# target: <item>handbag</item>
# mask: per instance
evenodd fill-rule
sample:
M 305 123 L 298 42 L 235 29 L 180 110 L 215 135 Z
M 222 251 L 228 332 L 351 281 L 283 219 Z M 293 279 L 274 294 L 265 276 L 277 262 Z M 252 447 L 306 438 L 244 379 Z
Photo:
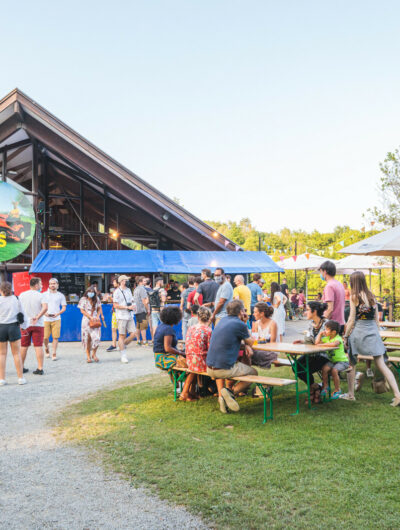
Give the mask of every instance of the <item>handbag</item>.
M 100 317 L 95 317 L 89 320 L 89 327 L 92 328 L 97 328 L 101 327 L 101 322 Z M 94 309 L 92 309 L 92 316 L 94 312 Z
M 390 387 L 386 379 L 381 379 L 379 380 L 374 378 L 371 384 L 374 392 L 378 394 L 384 393 L 389 391 Z
M 18 301 L 19 307 L 21 310 L 21 311 L 18 312 L 16 316 L 17 320 L 17 322 L 21 325 L 23 324 L 25 319 L 24 317 L 24 313 L 22 312 L 22 306 L 20 301 L 18 297 L 18 296 L 15 295 Z

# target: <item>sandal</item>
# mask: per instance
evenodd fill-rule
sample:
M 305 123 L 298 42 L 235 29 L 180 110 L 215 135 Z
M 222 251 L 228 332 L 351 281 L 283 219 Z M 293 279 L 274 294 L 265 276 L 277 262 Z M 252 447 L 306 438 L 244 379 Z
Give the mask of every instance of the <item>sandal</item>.
M 86 362 L 88 363 L 92 363 L 92 360 L 91 359 L 87 359 Z
M 99 360 L 96 355 L 93 355 L 92 358 L 93 361 L 97 363 L 98 361 L 99 363 Z
M 179 397 L 179 401 L 189 402 L 193 402 L 197 400 L 193 398 L 189 395 L 187 397 L 183 397 L 182 395 Z

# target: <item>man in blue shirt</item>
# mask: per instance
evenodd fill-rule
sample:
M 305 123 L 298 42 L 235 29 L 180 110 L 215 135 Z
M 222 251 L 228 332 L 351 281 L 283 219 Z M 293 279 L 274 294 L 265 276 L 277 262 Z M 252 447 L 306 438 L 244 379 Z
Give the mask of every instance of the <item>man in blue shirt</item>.
M 226 308 L 228 303 L 233 300 L 233 290 L 232 286 L 229 281 L 227 281 L 223 268 L 217 268 L 214 273 L 214 280 L 219 286 L 215 299 L 215 307 L 214 311 L 212 315 L 212 322 L 216 325 L 222 318 L 227 316 Z
M 252 353 L 251 347 L 254 341 L 249 335 L 249 330 L 244 322 L 245 314 L 245 309 L 241 300 L 233 300 L 226 305 L 227 316 L 221 319 L 219 323 L 213 331 L 207 356 L 207 372 L 209 376 L 216 379 L 219 397 L 218 398 L 221 412 L 226 413 L 228 408 L 233 411 L 239 411 L 239 405 L 236 400 L 235 396 L 246 389 L 251 383 L 243 382 L 239 382 L 231 389 L 225 388 L 225 380 L 231 377 L 249 375 L 257 375 L 257 369 L 238 361 L 240 346 L 243 340 L 248 350 L 248 355 Z
M 260 284 L 261 278 L 261 274 L 257 273 L 253 273 L 253 281 L 247 285 L 251 292 L 251 316 L 250 321 L 254 320 L 253 319 L 253 315 L 254 307 L 258 302 L 262 301 L 263 296 L 262 289 Z

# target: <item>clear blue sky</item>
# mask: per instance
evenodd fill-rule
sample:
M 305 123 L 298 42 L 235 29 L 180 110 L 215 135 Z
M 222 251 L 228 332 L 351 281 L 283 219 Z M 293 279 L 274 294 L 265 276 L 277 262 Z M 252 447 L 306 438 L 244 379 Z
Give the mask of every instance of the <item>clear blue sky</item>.
M 379 179 L 379 161 L 400 143 L 400 30 L 400 1 L 338 0 L 331 2 L 318 0 L 254 1 L 215 0 L 67 1 L 60 7 L 56 1 L 24 1 L 8 4 L 1 14 L 0 42 L 2 53 L 0 87 L 1 97 L 16 86 L 119 161 L 171 197 L 178 197 L 187 209 L 203 219 L 234 220 L 249 216 L 259 230 L 277 230 L 283 227 L 328 230 L 341 223 L 358 228 L 362 227 L 362 213 L 377 202 L 376 186 Z

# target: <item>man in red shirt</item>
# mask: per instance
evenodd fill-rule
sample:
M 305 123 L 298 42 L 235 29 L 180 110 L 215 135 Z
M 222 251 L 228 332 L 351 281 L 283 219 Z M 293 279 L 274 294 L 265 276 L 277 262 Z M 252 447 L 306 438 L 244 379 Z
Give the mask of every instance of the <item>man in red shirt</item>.
M 187 308 L 190 309 L 192 305 L 196 304 L 195 303 L 194 299 L 197 292 L 197 290 L 202 281 L 200 276 L 196 276 L 194 280 L 194 290 L 190 293 L 189 293 L 187 301 Z M 204 295 L 200 294 L 198 295 L 198 299 L 197 301 L 200 306 L 203 304 L 203 296 Z

